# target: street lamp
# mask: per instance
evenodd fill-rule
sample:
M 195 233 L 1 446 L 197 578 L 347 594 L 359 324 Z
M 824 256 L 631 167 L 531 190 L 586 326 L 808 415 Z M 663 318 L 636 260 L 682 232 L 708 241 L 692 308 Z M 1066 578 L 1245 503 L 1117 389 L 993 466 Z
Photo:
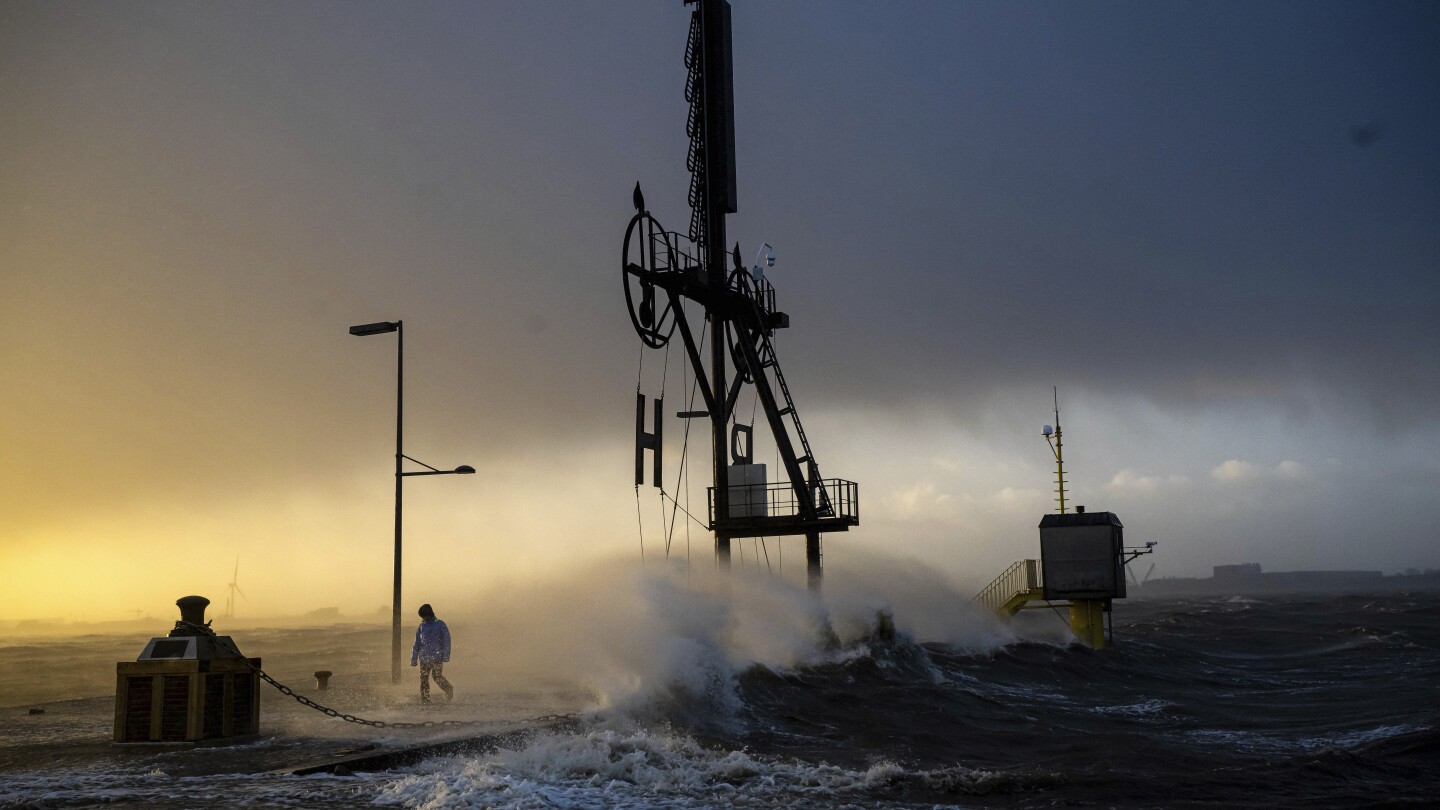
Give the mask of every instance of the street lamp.
M 462 465 L 452 470 L 440 470 L 403 454 L 403 320 L 355 325 L 349 328 L 349 334 L 357 336 L 367 336 L 392 332 L 397 333 L 397 404 L 395 470 L 394 565 L 392 612 L 392 681 L 398 683 L 401 679 L 401 594 L 402 572 L 402 528 L 403 478 L 409 476 L 447 474 L 474 474 L 474 468 L 467 465 Z M 403 460 L 409 460 L 427 468 L 425 472 L 403 472 Z
M 422 472 L 417 471 L 413 472 L 405 472 L 401 473 L 401 477 L 435 475 L 458 474 L 473 474 L 476 472 L 474 468 L 468 465 L 461 465 L 452 470 L 440 470 L 405 454 L 403 458 L 426 467 L 428 471 Z

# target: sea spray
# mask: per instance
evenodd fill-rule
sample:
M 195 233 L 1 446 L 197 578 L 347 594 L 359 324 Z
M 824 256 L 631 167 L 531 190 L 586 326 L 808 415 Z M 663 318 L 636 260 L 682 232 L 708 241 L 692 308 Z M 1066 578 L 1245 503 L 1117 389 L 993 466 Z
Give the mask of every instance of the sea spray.
M 973 591 L 959 587 L 949 579 L 919 561 L 892 557 L 871 549 L 861 548 L 847 551 L 847 564 L 827 576 L 824 593 L 826 606 L 841 640 L 865 633 L 876 613 L 883 610 L 892 616 L 898 629 L 919 642 L 933 642 L 973 652 L 990 652 L 1018 639 L 1014 629 L 973 600 Z
M 461 688 L 496 689 L 511 683 L 529 688 L 544 680 L 563 682 L 592 696 L 595 707 L 709 731 L 734 732 L 739 709 L 734 676 L 753 666 L 789 670 L 866 652 L 879 636 L 899 634 L 908 640 L 911 655 L 923 657 L 918 641 L 943 641 L 977 651 L 993 650 L 1015 639 L 935 573 L 873 554 L 862 575 L 846 575 L 818 594 L 780 578 L 736 570 L 728 575 L 664 563 L 641 566 L 617 560 L 591 565 L 583 575 L 560 576 L 494 590 L 448 609 L 447 619 L 457 640 L 453 676 Z

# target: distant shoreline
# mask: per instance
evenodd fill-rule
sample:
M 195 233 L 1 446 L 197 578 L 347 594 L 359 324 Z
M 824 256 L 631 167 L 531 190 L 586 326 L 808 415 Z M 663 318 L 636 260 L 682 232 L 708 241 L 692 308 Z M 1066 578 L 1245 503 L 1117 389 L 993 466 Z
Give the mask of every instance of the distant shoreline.
M 36 620 L 0 621 L 0 638 L 10 639 L 47 638 L 70 638 L 89 635 L 117 636 L 138 635 L 148 638 L 168 633 L 174 624 L 174 618 L 163 619 L 149 616 L 136 619 L 94 622 L 55 620 Z M 361 616 L 337 616 L 327 620 L 309 615 L 242 619 L 218 619 L 213 625 L 218 632 L 264 629 L 302 629 L 336 627 L 362 627 L 389 628 L 389 616 L 377 620 Z
M 1147 598 L 1181 596 L 1267 596 L 1301 594 L 1350 595 L 1387 594 L 1409 591 L 1440 591 L 1440 571 L 1430 570 L 1423 573 L 1387 575 L 1377 571 L 1317 571 L 1261 572 L 1257 566 L 1247 571 L 1223 574 L 1206 578 L 1161 578 L 1148 580 L 1138 585 L 1130 583 L 1128 593 L 1130 597 Z M 1234 569 L 1240 566 L 1218 566 L 1217 569 Z

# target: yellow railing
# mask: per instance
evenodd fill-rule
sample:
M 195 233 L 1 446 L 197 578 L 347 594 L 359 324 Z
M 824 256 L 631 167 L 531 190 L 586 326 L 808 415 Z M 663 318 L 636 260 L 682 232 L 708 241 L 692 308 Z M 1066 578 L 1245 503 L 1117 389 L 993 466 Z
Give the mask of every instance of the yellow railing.
M 975 597 L 975 601 L 1002 617 L 1009 617 L 1028 607 L 1038 608 L 1059 606 L 1056 601 L 1047 601 L 1040 577 L 1041 566 L 1038 560 L 1022 560 L 1013 564 Z M 1106 600 L 1068 599 L 1070 629 L 1080 641 L 1095 649 L 1106 647 L 1105 624 Z
M 975 600 L 996 613 L 1012 614 L 1026 602 L 1037 597 L 1040 589 L 1039 560 L 1020 560 L 1008 568 L 976 596 Z

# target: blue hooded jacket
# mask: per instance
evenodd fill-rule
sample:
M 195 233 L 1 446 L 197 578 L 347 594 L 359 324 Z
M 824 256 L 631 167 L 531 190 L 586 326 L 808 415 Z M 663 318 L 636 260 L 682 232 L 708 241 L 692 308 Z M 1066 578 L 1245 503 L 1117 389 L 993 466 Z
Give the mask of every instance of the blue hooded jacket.
M 448 662 L 450 658 L 451 639 L 448 629 L 444 621 L 432 617 L 420 623 L 417 629 L 413 647 L 411 665 L 416 665 L 417 660 L 427 663 Z

